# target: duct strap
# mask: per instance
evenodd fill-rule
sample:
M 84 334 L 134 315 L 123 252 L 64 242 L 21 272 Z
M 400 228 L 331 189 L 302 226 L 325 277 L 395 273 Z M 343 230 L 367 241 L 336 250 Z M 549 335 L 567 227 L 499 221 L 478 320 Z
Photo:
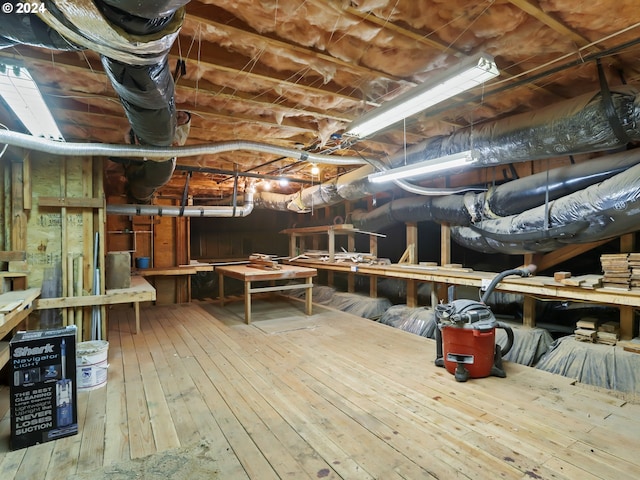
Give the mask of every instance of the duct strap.
M 616 110 L 608 84 L 600 61 L 598 58 L 597 63 L 598 73 L 604 110 L 606 116 L 615 136 L 621 143 L 626 144 L 630 142 L 630 139 L 626 133 L 617 115 Z
M 96 4 L 91 0 L 76 0 L 72 2 L 67 0 L 40 0 L 33 3 L 38 6 L 42 4 L 46 8 L 38 8 L 38 17 L 59 34 L 75 44 L 95 51 L 109 58 L 115 59 L 123 63 L 133 65 L 154 65 L 162 62 L 166 57 L 174 41 L 177 37 L 185 16 L 185 7 L 177 10 L 161 31 L 145 35 L 139 35 L 127 33 L 121 28 L 111 23 L 105 18 Z

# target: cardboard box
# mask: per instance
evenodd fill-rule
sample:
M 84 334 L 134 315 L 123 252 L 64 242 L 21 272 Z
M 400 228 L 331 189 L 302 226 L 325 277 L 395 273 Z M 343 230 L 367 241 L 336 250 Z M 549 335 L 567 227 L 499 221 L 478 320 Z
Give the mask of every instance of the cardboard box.
M 78 433 L 77 411 L 76 360 L 76 326 L 70 326 L 65 328 L 20 332 L 13 337 L 10 343 L 11 384 L 10 391 L 11 417 L 11 449 L 18 449 L 72 435 Z

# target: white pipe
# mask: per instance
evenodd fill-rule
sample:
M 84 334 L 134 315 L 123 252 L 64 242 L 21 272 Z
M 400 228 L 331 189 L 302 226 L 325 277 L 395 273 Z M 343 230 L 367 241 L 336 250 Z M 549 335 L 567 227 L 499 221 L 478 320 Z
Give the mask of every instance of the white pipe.
M 216 154 L 225 152 L 241 150 L 255 151 L 274 154 L 309 162 L 334 165 L 345 165 L 364 164 L 369 163 L 361 157 L 345 156 L 335 156 L 323 154 L 318 154 L 296 149 L 247 141 L 234 141 L 209 144 L 168 147 L 161 147 L 137 145 L 108 144 L 96 143 L 77 143 L 57 142 L 12 131 L 0 130 L 0 143 L 58 155 L 77 156 L 103 156 L 129 158 L 145 158 L 149 160 L 165 161 L 169 158 Z
M 245 193 L 245 203 L 241 206 L 187 206 L 183 207 L 179 206 L 151 205 L 125 204 L 117 204 L 107 205 L 106 213 L 116 215 L 139 216 L 157 216 L 180 217 L 244 217 L 249 215 L 253 209 L 253 194 Z

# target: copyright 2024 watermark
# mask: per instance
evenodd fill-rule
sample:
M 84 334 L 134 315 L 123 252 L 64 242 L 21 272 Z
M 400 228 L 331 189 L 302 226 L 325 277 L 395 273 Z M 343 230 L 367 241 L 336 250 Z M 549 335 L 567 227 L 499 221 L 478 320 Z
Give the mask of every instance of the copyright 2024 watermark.
M 32 14 L 43 13 L 46 11 L 46 7 L 44 3 L 38 2 L 32 2 L 26 3 L 18 2 L 16 3 L 6 2 L 2 4 L 2 13 L 5 14 Z

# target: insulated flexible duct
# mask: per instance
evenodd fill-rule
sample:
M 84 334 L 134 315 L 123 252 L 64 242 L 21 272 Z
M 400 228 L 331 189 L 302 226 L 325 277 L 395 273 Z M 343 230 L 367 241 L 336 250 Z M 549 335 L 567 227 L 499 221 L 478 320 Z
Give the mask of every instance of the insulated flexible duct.
M 551 251 L 568 243 L 584 243 L 612 238 L 638 229 L 637 219 L 640 214 L 640 165 L 635 165 L 624 172 L 582 190 L 518 214 L 500 218 L 483 220 L 470 226 L 452 229 L 452 237 L 463 244 L 480 251 L 489 252 L 523 253 Z M 478 234 L 472 236 L 469 229 Z
M 467 226 L 483 220 L 520 213 L 543 204 L 546 198 L 554 200 L 593 185 L 627 170 L 631 166 L 640 163 L 640 149 L 635 149 L 595 159 L 579 164 L 558 168 L 512 181 L 493 188 L 484 193 L 446 196 L 434 198 L 426 197 L 410 197 L 394 200 L 370 212 L 356 211 L 352 212 L 351 223 L 360 228 L 367 230 L 379 230 L 398 222 L 413 221 L 433 221 L 462 226 Z M 473 238 L 472 245 L 477 242 L 476 235 L 469 233 L 469 238 Z
M 630 141 L 640 141 L 640 105 L 638 101 L 638 87 L 626 85 L 617 88 L 611 94 L 612 109 L 623 129 L 625 139 L 618 138 L 606 110 L 605 100 L 600 92 L 586 94 L 544 109 L 511 117 L 460 131 L 448 136 L 437 137 L 412 147 L 404 154 L 394 157 L 390 162 L 392 167 L 403 163 L 410 164 L 472 149 L 478 157 L 478 166 L 487 166 L 528 161 L 574 154 L 605 151 L 623 147 Z
M 168 53 L 181 27 L 184 17 L 184 6 L 189 0 L 170 0 L 149 2 L 106 0 L 79 0 L 72 2 L 64 0 L 46 0 L 44 9 L 39 9 L 37 15 L 0 15 L 0 47 L 23 43 L 51 48 L 70 49 L 90 49 L 100 54 L 104 69 L 112 85 L 119 96 L 132 129 L 138 141 L 144 145 L 167 146 L 173 144 L 176 127 L 176 117 L 173 80 L 168 65 Z M 176 160 L 166 156 L 155 166 L 136 169 L 129 180 L 135 182 L 136 187 L 130 192 L 138 200 L 147 200 L 149 191 L 153 192 L 160 182 L 166 183 L 171 177 Z

